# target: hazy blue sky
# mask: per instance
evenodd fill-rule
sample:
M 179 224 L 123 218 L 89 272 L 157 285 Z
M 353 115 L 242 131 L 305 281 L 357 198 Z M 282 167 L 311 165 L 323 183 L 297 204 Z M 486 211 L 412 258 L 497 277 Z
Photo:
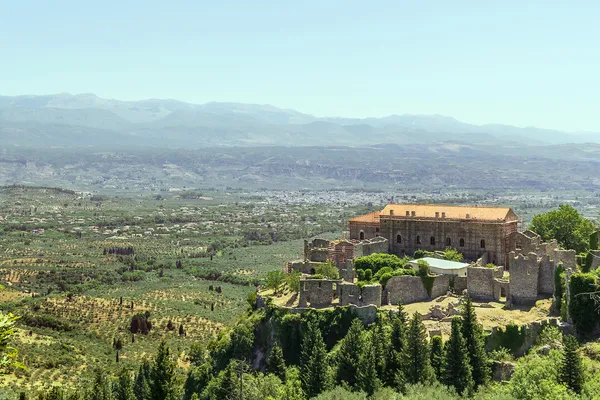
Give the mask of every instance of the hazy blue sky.
M 128 100 L 148 98 L 173 98 L 191 102 L 228 101 L 272 104 L 322 116 L 381 116 L 394 113 L 445 114 L 471 123 L 502 123 L 564 129 L 600 131 L 600 1 L 484 1 L 441 0 L 437 1 L 294 1 L 290 0 L 198 1 L 111 1 L 14 0 L 1 2 L 0 15 L 0 95 L 92 92 L 100 96 Z

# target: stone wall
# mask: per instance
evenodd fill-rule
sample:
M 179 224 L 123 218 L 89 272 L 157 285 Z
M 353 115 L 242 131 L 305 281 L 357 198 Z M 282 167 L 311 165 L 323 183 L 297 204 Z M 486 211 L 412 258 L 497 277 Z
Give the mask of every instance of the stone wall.
M 331 306 L 335 297 L 338 297 L 339 291 L 339 285 L 342 281 L 319 279 L 304 279 L 300 281 L 299 307 L 324 307 Z
M 546 295 L 551 296 L 554 294 L 554 278 L 555 264 L 548 254 L 545 254 L 538 260 L 539 264 L 538 291 L 538 294 Z
M 521 254 L 517 255 L 513 252 L 510 259 L 510 283 L 509 287 L 510 295 L 509 303 L 512 305 L 527 304 L 534 304 L 537 299 L 538 293 L 539 276 L 540 268 L 537 255 L 536 253 L 530 253 L 526 256 Z
M 408 304 L 421 301 L 429 300 L 430 298 L 424 286 L 420 277 L 408 276 L 399 276 L 390 278 L 386 285 L 385 292 L 385 296 L 388 304 L 396 305 L 400 300 L 404 304 Z
M 467 289 L 467 277 L 460 277 L 456 276 L 455 278 L 454 276 L 454 289 L 455 293 L 460 294 L 462 294 L 463 291 Z
M 382 237 L 375 237 L 375 238 L 362 241 L 355 245 L 355 250 L 354 257 L 357 258 L 362 256 L 366 256 L 377 253 L 388 253 L 389 249 L 388 240 Z
M 361 290 L 357 285 L 350 283 L 342 283 L 339 287 L 340 294 L 339 299 L 340 297 L 340 305 L 344 306 L 352 304 L 359 305 L 360 303 Z
M 288 269 L 291 270 L 298 271 L 305 274 L 313 274 L 315 269 L 320 263 L 318 262 L 314 262 L 306 260 L 296 260 L 298 261 L 293 261 L 288 263 Z
M 317 238 L 309 242 L 306 240 L 304 240 L 304 259 L 309 261 L 318 262 L 324 262 L 327 260 L 329 241 L 324 239 Z
M 492 301 L 499 298 L 498 287 L 495 281 L 497 279 L 501 279 L 503 275 L 503 268 L 501 267 L 492 268 L 471 266 L 467 268 L 467 290 L 470 297 L 475 300 L 482 301 Z
M 591 269 L 594 270 L 598 268 L 600 268 L 600 250 L 589 251 L 592 253 L 593 257 Z
M 340 276 L 344 281 L 352 283 L 353 282 L 356 275 L 355 269 L 354 262 L 353 260 L 346 260 L 346 264 L 343 268 L 339 269 L 340 275 Z
M 337 267 L 339 269 L 345 268 L 347 261 L 355 258 L 356 247 L 354 243 L 344 240 L 339 241 L 334 241 L 330 242 L 328 251 L 327 260 L 333 262 Z
M 435 279 L 432 287 L 431 294 L 431 298 L 436 298 L 447 294 L 450 288 L 450 281 L 453 276 L 447 275 L 438 275 Z
M 377 284 L 375 285 L 367 285 L 362 288 L 362 295 L 361 293 L 362 298 L 361 305 L 371 305 L 382 306 L 382 289 L 381 285 Z
M 556 266 L 562 262 L 564 269 L 570 269 L 577 270 L 576 259 L 577 254 L 575 250 L 568 250 L 556 249 L 554 252 L 554 261 Z

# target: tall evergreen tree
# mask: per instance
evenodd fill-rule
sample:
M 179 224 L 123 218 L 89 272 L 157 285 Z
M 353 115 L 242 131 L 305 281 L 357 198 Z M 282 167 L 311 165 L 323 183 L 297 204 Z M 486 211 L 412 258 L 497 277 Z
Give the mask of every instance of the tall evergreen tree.
M 454 317 L 452 321 L 451 335 L 449 340 L 446 345 L 445 350 L 443 366 L 443 382 L 448 386 L 453 386 L 460 395 L 471 393 L 474 386 L 466 343 L 461 330 L 461 321 L 459 317 Z
M 302 347 L 300 359 L 300 374 L 302 382 L 302 388 L 307 398 L 311 398 L 316 396 L 326 389 L 328 385 L 327 356 L 326 347 L 321 332 L 315 322 L 310 322 L 307 327 L 306 331 L 303 336 Z
M 467 294 L 462 312 L 462 335 L 465 340 L 469 357 L 474 383 L 474 389 L 476 390 L 481 386 L 486 385 L 489 381 L 491 375 L 491 371 L 488 363 L 482 328 L 478 322 L 471 299 Z
M 275 375 L 279 377 L 283 383 L 286 381 L 286 367 L 281 347 L 276 343 L 272 347 L 267 363 L 267 372 Z
M 135 400 L 135 396 L 133 386 L 133 384 L 130 371 L 124 368 L 122 368 L 119 373 L 117 382 L 113 385 L 114 397 L 115 400 Z
M 359 319 L 354 319 L 346 335 L 341 341 L 338 353 L 336 373 L 336 380 L 338 384 L 344 382 L 353 388 L 356 386 L 358 375 L 358 370 L 360 362 L 360 358 L 363 351 L 364 339 L 363 341 L 364 325 Z
M 436 378 L 441 381 L 442 379 L 442 367 L 444 354 L 443 356 L 443 346 L 442 337 L 438 336 L 433 336 L 431 342 L 431 352 L 430 356 L 431 364 L 435 374 Z
M 427 336 L 427 332 L 423 324 L 420 313 L 416 312 L 411 319 L 407 335 L 407 350 L 404 352 L 405 356 L 405 372 L 406 382 L 413 384 L 419 383 L 428 384 L 434 380 L 434 373 L 430 363 L 429 346 Z
M 170 350 L 163 339 L 159 345 L 156 357 L 152 366 L 150 373 L 150 381 L 151 395 L 150 400 L 176 400 L 176 389 L 174 384 L 175 364 L 170 358 Z
M 390 346 L 386 354 L 386 371 L 383 377 L 385 384 L 398 390 L 404 390 L 405 373 L 404 369 L 405 365 L 404 353 L 407 348 L 407 328 L 405 323 L 401 319 L 399 314 L 391 316 L 391 325 L 392 329 L 390 337 Z
M 199 396 L 212 378 L 212 364 L 208 361 L 198 366 L 193 364 L 188 373 L 186 380 L 184 384 L 184 391 L 183 400 L 190 400 L 195 393 L 198 397 Z
M 584 381 L 583 369 L 582 364 L 581 357 L 578 351 L 579 347 L 579 344 L 577 340 L 574 336 L 569 335 L 564 338 L 563 363 L 561 371 L 561 381 L 570 389 L 574 392 L 579 394 L 581 392 Z
M 150 377 L 151 367 L 148 361 L 144 360 L 140 366 L 134 383 L 134 392 L 137 400 L 151 400 Z
M 378 313 L 376 323 L 373 325 L 371 338 L 374 349 L 377 375 L 380 377 L 384 377 L 386 370 L 386 358 L 391 346 L 390 338 L 386 331 L 385 322 L 381 313 Z
M 112 400 L 112 393 L 110 381 L 109 381 L 105 370 L 99 367 L 94 370 L 94 379 L 92 385 L 87 394 L 86 399 L 89 400 Z
M 377 369 L 376 354 L 376 344 L 372 337 L 376 332 L 372 332 L 365 345 L 362 353 L 360 357 L 360 362 L 358 371 L 357 384 L 358 388 L 365 392 L 370 396 L 381 386 Z
M 404 306 L 402 303 L 402 301 L 399 301 L 398 304 L 398 312 L 397 314 L 400 319 L 402 323 L 407 324 L 409 319 L 408 315 L 405 310 Z

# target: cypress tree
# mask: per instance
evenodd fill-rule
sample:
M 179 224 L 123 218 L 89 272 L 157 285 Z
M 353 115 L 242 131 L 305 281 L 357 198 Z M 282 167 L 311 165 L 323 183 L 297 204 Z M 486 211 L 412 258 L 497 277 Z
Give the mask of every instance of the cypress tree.
M 286 367 L 281 347 L 276 343 L 272 347 L 267 363 L 267 372 L 275 375 L 279 377 L 283 383 L 286 381 Z
M 175 363 L 170 358 L 170 351 L 164 340 L 162 340 L 159 346 L 156 357 L 150 372 L 150 381 L 151 395 L 150 400 L 175 400 L 176 396 L 176 389 L 174 385 Z
M 363 337 L 364 327 L 362 322 L 358 319 L 354 319 L 346 335 L 342 340 L 340 344 L 337 362 L 336 375 L 336 380 L 338 384 L 344 382 L 353 388 L 356 386 L 358 375 L 358 369 L 360 362 L 360 358 L 363 351 Z
M 117 383 L 113 386 L 114 392 L 114 400 L 135 400 L 135 398 L 132 379 L 131 378 L 130 371 L 124 368 L 119 372 Z
M 327 354 L 325 344 L 321 332 L 315 322 L 308 323 L 306 332 L 303 336 L 301 355 L 300 358 L 301 364 L 300 364 L 302 388 L 307 398 L 311 398 L 317 396 L 323 391 L 327 389 L 328 383 L 327 367 L 326 360 Z
M 391 323 L 392 329 L 390 337 L 390 347 L 386 354 L 386 372 L 383 377 L 385 384 L 398 390 L 402 391 L 404 387 L 404 369 L 405 365 L 404 360 L 404 353 L 407 348 L 407 332 L 406 324 L 402 322 L 399 314 L 392 316 Z
M 443 356 L 444 358 L 443 351 L 443 344 L 441 336 L 433 336 L 431 343 L 431 352 L 430 356 L 431 364 L 435 374 L 436 378 L 441 381 L 442 379 L 442 372 Z
M 445 348 L 443 367 L 443 383 L 449 386 L 453 386 L 460 395 L 472 393 L 474 382 L 472 376 L 467 349 L 466 342 L 462 334 L 461 327 L 461 321 L 459 317 L 454 317 L 452 321 L 452 329 L 450 338 Z
M 489 381 L 491 373 L 487 358 L 481 324 L 478 323 L 475 311 L 470 297 L 466 295 L 465 303 L 462 312 L 462 335 L 465 340 L 469 357 L 469 362 L 471 366 L 475 391 L 481 386 L 486 385 Z
M 374 340 L 369 340 L 364 347 L 364 350 L 360 358 L 360 366 L 358 371 L 357 384 L 358 388 L 359 388 L 370 396 L 380 387 L 380 381 L 378 375 L 376 357 L 376 346 Z M 374 332 L 369 336 L 374 336 Z
M 577 394 L 581 393 L 584 379 L 582 363 L 581 358 L 578 352 L 579 346 L 577 339 L 574 336 L 570 335 L 564 338 L 563 363 L 561 373 L 561 381 L 570 389 Z
M 134 392 L 137 400 L 151 400 L 150 377 L 151 367 L 148 361 L 144 360 L 145 361 L 141 364 L 134 383 Z
M 434 373 L 430 362 L 429 347 L 427 337 L 427 332 L 421 320 L 421 315 L 416 311 L 411 319 L 407 335 L 407 348 L 405 352 L 406 367 L 405 372 L 406 382 L 413 384 L 419 383 L 428 384 L 434 380 Z

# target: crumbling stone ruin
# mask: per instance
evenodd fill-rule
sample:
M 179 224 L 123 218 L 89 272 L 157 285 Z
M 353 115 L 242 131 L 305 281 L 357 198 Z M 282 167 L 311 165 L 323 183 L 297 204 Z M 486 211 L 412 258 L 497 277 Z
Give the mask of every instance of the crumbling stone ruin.
M 554 271 L 560 263 L 567 270 L 576 270 L 576 252 L 559 249 L 557 241 L 543 242 L 538 234 L 531 231 L 517 232 L 517 216 L 510 208 L 444 206 L 436 205 L 389 205 L 383 210 L 350 220 L 350 240 L 332 240 L 316 239 L 304 242 L 304 259 L 289 263 L 287 268 L 299 271 L 307 275 L 314 274 L 316 266 L 323 262 L 332 262 L 340 272 L 340 280 L 301 278 L 300 307 L 325 307 L 339 305 L 384 305 L 402 303 L 407 304 L 434 299 L 452 292 L 461 294 L 466 290 L 474 300 L 485 302 L 505 300 L 507 305 L 533 304 L 538 298 L 552 296 L 554 292 Z M 359 257 L 377 253 L 406 254 L 417 249 L 436 251 L 446 247 L 454 246 L 468 258 L 478 256 L 477 260 L 467 267 L 467 276 L 444 274 L 430 277 L 431 286 L 427 289 L 421 277 L 403 275 L 390 278 L 384 287 L 378 284 L 360 287 L 355 283 L 356 275 L 354 260 Z M 594 266 L 600 266 L 600 251 L 595 251 Z M 422 241 L 430 234 L 428 243 Z M 495 266 L 498 261 L 505 266 Z

